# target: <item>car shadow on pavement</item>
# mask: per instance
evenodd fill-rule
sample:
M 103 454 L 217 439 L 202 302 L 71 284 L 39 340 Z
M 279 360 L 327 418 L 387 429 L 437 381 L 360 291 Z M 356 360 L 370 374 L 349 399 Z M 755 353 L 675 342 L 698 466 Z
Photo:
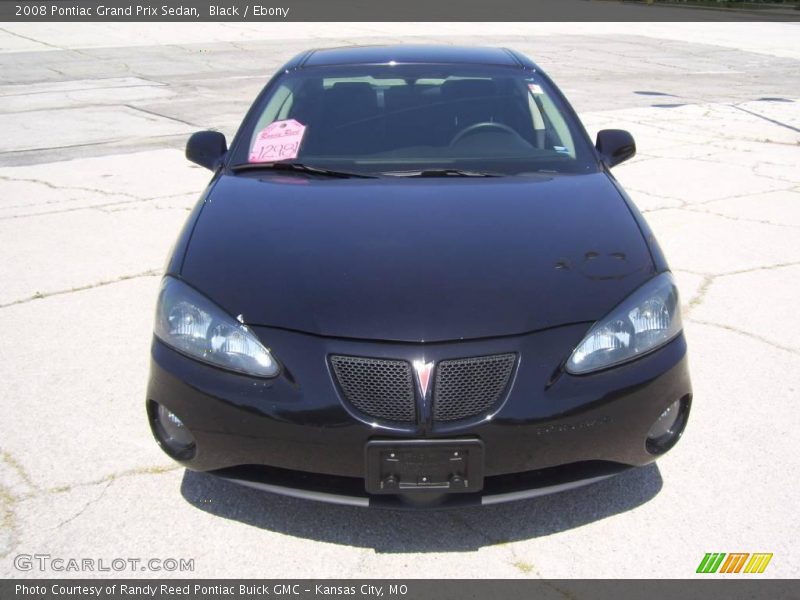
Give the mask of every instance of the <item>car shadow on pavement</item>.
M 348 507 L 286 497 L 244 487 L 207 474 L 185 471 L 180 492 L 190 504 L 208 513 L 278 533 L 330 543 L 369 548 L 381 553 L 471 551 L 484 547 L 545 536 L 574 528 L 630 510 L 652 499 L 662 488 L 662 479 L 657 465 L 651 464 L 645 467 L 630 470 L 592 485 L 543 497 L 493 506 L 443 510 L 416 510 L 402 511 Z

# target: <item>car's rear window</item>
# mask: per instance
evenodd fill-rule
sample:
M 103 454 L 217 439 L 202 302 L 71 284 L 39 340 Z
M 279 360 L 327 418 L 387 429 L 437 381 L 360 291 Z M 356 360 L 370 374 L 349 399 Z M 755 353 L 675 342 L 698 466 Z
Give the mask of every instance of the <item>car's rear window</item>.
M 292 160 L 315 166 L 346 168 L 352 171 L 372 173 L 425 169 L 481 170 L 507 174 L 544 171 L 577 173 L 597 169 L 581 129 L 542 78 L 518 68 L 454 65 L 384 65 L 380 66 L 316 67 L 288 73 L 275 82 L 258 107 L 257 116 L 244 126 L 235 163 Z M 278 140 L 289 143 L 279 145 L 272 143 Z M 289 135 L 283 138 L 274 137 L 280 133 Z

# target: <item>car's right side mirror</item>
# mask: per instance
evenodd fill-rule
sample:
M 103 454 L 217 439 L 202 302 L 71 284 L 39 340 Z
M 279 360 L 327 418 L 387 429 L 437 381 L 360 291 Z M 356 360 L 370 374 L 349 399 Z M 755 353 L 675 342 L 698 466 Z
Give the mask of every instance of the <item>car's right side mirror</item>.
M 636 152 L 636 144 L 631 134 L 624 130 L 609 129 L 599 131 L 597 135 L 596 147 L 608 167 L 613 167 L 633 157 Z
M 201 131 L 192 134 L 187 142 L 186 149 L 186 158 L 190 161 L 214 171 L 218 166 L 227 151 L 227 143 L 224 134 L 216 131 Z

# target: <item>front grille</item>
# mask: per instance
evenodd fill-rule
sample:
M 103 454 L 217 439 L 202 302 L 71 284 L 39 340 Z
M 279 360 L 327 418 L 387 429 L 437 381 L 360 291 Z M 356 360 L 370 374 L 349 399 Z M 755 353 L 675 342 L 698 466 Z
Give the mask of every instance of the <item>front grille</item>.
M 362 413 L 383 420 L 398 422 L 411 423 L 416 421 L 415 398 L 411 367 L 407 361 L 378 359 L 333 355 L 330 359 L 336 378 L 346 400 Z
M 452 421 L 472 417 L 488 411 L 501 399 L 503 393 L 506 389 L 515 365 L 516 357 L 514 353 L 443 361 L 437 365 L 433 391 L 433 421 Z

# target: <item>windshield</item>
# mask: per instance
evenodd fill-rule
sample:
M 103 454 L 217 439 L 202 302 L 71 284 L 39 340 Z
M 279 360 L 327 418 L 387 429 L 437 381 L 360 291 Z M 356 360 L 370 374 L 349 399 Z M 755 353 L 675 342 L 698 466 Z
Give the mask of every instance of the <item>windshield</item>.
M 317 167 L 361 173 L 399 175 L 423 172 L 430 174 L 486 173 L 507 175 L 539 172 L 584 173 L 597 167 L 579 124 L 562 107 L 546 81 L 531 72 L 516 68 L 466 65 L 370 65 L 339 67 L 313 67 L 287 73 L 271 86 L 271 92 L 261 99 L 256 115 L 242 130 L 232 164 L 290 162 Z

